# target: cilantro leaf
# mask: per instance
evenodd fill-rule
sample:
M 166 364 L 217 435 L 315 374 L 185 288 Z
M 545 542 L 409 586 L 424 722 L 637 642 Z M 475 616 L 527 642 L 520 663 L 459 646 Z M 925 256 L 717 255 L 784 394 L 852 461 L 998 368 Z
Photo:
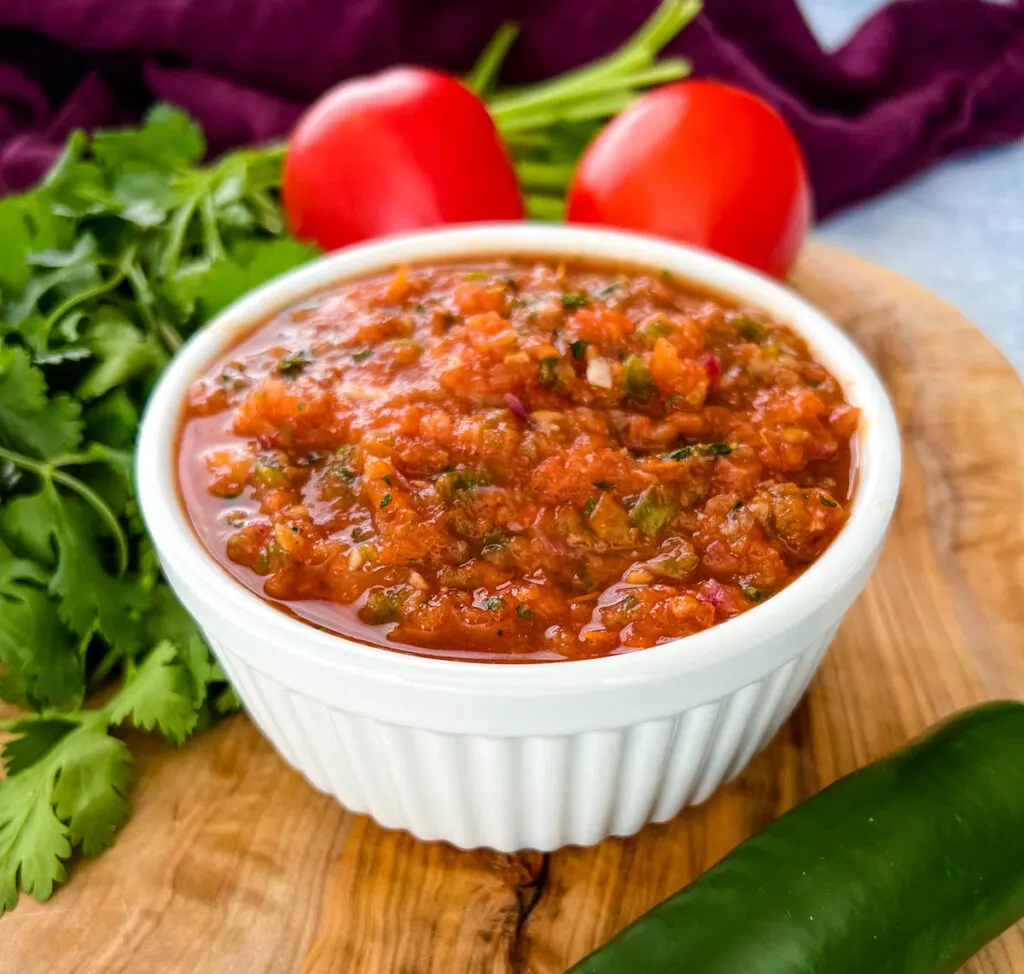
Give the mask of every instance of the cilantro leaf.
M 176 599 L 168 586 L 162 581 L 155 585 L 145 612 L 145 632 L 147 643 L 157 644 L 167 641 L 172 642 L 177 648 L 178 660 L 189 678 L 195 702 L 198 706 L 206 696 L 207 687 L 212 683 L 226 682 L 227 678 L 219 664 L 215 662 L 196 624 Z
M 164 173 L 134 166 L 114 177 L 112 189 L 112 200 L 117 204 L 121 218 L 144 228 L 157 227 L 166 220 L 168 212 L 177 200 L 178 196 L 173 186 Z
M 119 387 L 88 406 L 84 413 L 86 429 L 90 437 L 114 448 L 125 449 L 133 444 L 140 417 L 139 409 L 123 387 Z
M 6 536 L 21 554 L 46 567 L 48 579 L 56 562 L 52 539 L 50 508 L 49 500 L 40 492 L 32 494 L 23 494 L 8 502 L 4 515 L 2 526 Z
M 197 301 L 201 317 L 207 319 L 218 313 L 246 293 L 281 273 L 301 265 L 316 255 L 315 249 L 291 239 L 285 238 L 264 243 L 241 254 L 238 259 L 226 258 L 213 264 L 203 277 L 198 289 Z
M 165 104 L 160 104 L 150 109 L 142 127 L 135 129 L 106 130 L 95 133 L 92 142 L 92 153 L 102 166 L 112 169 L 117 169 L 127 164 L 145 162 L 161 168 L 186 168 L 199 162 L 206 153 L 205 140 L 201 131 L 184 112 Z
M 74 632 L 83 637 L 97 628 L 110 644 L 126 655 L 132 655 L 139 642 L 138 628 L 130 613 L 131 599 L 129 587 L 109 574 L 99 557 L 103 547 L 93 525 L 93 514 L 80 498 L 59 492 L 52 482 L 46 482 L 38 493 L 19 497 L 9 505 L 4 526 L 38 553 L 51 543 L 56 546 L 56 569 L 50 580 L 49 590 L 59 601 L 58 610 L 61 620 Z
M 116 832 L 128 817 L 129 807 L 128 795 L 131 783 L 131 758 L 124 742 L 108 734 L 105 727 L 87 725 L 74 733 L 74 760 L 64 759 L 53 793 L 56 815 L 67 824 L 68 838 L 73 846 L 80 845 L 84 855 L 94 856 L 112 844 Z
M 110 844 L 115 833 L 127 817 L 131 759 L 123 742 L 108 735 L 103 712 L 91 710 L 78 725 L 50 717 L 31 717 L 16 722 L 12 729 L 17 736 L 3 747 L 8 776 L 0 782 L 0 914 L 17 904 L 19 886 L 42 902 L 51 895 L 54 885 L 66 878 L 63 862 L 78 843 L 87 855 L 94 855 Z
M 130 496 L 134 495 L 134 455 L 128 450 L 115 448 L 102 443 L 92 442 L 77 453 L 75 459 L 75 465 L 79 467 L 90 466 L 94 469 L 100 467 L 114 474 L 123 493 Z
M 63 249 L 55 248 L 27 254 L 23 257 L 31 267 L 38 269 L 30 279 L 18 300 L 12 303 L 6 311 L 9 321 L 19 328 L 23 338 L 29 322 L 38 311 L 39 325 L 33 328 L 34 335 L 27 343 L 39 353 L 47 346 L 51 327 L 57 323 L 52 313 L 70 309 L 67 301 L 85 292 L 90 292 L 101 284 L 97 242 L 92 233 L 82 233 L 70 247 Z
M 37 712 L 8 725 L 15 735 L 2 749 L 8 776 L 0 779 L 0 911 L 15 904 L 20 888 L 44 900 L 64 877 L 64 861 L 76 847 L 91 855 L 109 843 L 128 812 L 129 756 L 124 744 L 107 732 L 111 724 L 127 721 L 178 742 L 240 704 L 196 627 L 164 583 L 133 499 L 132 448 L 150 386 L 184 338 L 243 292 L 315 255 L 313 249 L 282 237 L 285 226 L 278 199 L 283 148 L 241 150 L 200 167 L 206 148 L 201 131 L 179 110 L 158 105 L 139 128 L 86 135 L 76 131 L 43 184 L 28 193 L 0 201 L 0 698 Z M 86 691 L 123 674 L 122 688 L 101 709 L 80 709 Z
M 21 200 L 15 197 L 8 197 L 0 202 L 0 289 L 11 292 L 19 291 L 27 284 L 31 272 L 23 256 L 32 249 L 32 239 L 25 219 L 24 208 Z
M 77 387 L 76 393 L 83 401 L 97 398 L 123 385 L 137 376 L 152 373 L 166 362 L 166 355 L 154 336 L 146 335 L 133 325 L 125 315 L 113 309 L 106 309 L 93 320 L 84 344 L 92 354 L 95 363 Z
M 144 730 L 158 729 L 171 743 L 179 744 L 196 728 L 197 712 L 188 673 L 180 664 L 174 644 L 166 640 L 157 645 L 130 674 L 123 688 L 109 706 L 112 723 L 121 723 L 128 718 L 138 728 Z
M 48 899 L 55 885 L 67 878 L 62 861 L 71 854 L 71 846 L 66 825 L 58 819 L 53 809 L 53 785 L 57 768 L 48 761 L 38 763 L 21 775 L 4 779 L 0 791 L 0 913 L 14 908 L 18 900 L 18 886 L 41 901 Z
M 205 698 L 208 684 L 215 682 L 216 673 L 208 647 L 197 632 L 178 644 L 178 658 L 184 671 L 189 678 L 194 704 L 199 707 Z M 227 679 L 221 674 L 221 680 Z
M 58 716 L 43 715 L 36 717 L 23 718 L 13 724 L 14 733 L 22 735 L 13 737 L 5 743 L 2 754 L 4 769 L 8 776 L 15 776 L 44 759 L 57 742 L 77 726 L 74 720 Z
M 6 594 L 8 587 L 20 582 L 33 582 L 41 586 L 45 586 L 48 578 L 48 573 L 43 566 L 29 559 L 16 558 L 8 546 L 0 540 L 0 594 Z
M 177 600 L 168 585 L 161 581 L 156 581 L 149 596 L 145 611 L 144 624 L 145 639 L 151 646 L 166 640 L 180 646 L 199 634 L 196 624 Z M 156 568 L 155 553 L 152 553 L 154 570 Z M 146 546 L 152 552 L 149 542 L 145 542 Z
M 63 393 L 48 398 L 45 379 L 41 370 L 32 365 L 28 353 L 19 347 L 0 347 L 0 440 L 15 449 L 32 456 L 44 458 L 74 450 L 82 440 L 81 406 Z
M 77 640 L 73 638 L 59 621 L 55 605 L 43 589 L 25 583 L 8 583 L 0 589 L 0 661 L 8 668 L 4 678 L 18 680 L 23 701 L 37 708 L 74 706 L 80 704 L 85 688 L 84 658 Z
M 233 687 L 228 684 L 224 689 L 217 694 L 213 699 L 213 706 L 217 714 L 226 715 L 239 711 L 242 707 L 241 701 Z
M 32 266 L 43 268 L 69 268 L 78 267 L 95 269 L 92 265 L 97 254 L 98 246 L 95 236 L 91 233 L 83 233 L 69 248 L 51 248 L 30 253 L 27 259 Z

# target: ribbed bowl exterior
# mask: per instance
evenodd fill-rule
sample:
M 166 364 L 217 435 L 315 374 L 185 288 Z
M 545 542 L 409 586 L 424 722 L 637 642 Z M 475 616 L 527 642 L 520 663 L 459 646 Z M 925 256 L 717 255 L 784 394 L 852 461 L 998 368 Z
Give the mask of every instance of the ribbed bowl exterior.
M 286 761 L 300 771 L 319 790 L 332 794 L 349 810 L 370 815 L 383 826 L 406 830 L 423 840 L 444 840 L 462 848 L 485 847 L 508 852 L 523 849 L 551 850 L 567 845 L 591 845 L 610 835 L 632 835 L 648 823 L 670 820 L 686 805 L 702 803 L 724 782 L 739 774 L 757 752 L 767 744 L 801 698 L 831 639 L 831 632 L 764 677 L 729 694 L 669 717 L 617 728 L 564 735 L 511 737 L 442 733 L 380 721 L 342 709 L 256 669 L 207 632 L 214 649 L 253 720 Z

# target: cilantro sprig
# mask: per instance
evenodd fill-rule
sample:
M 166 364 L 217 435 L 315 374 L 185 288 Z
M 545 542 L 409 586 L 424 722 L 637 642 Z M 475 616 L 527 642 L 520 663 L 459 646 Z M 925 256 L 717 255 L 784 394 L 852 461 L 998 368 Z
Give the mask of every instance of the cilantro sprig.
M 92 856 L 109 845 L 129 814 L 132 755 L 115 730 L 128 723 L 177 743 L 237 707 L 237 699 L 195 628 L 162 578 L 136 507 L 132 471 L 135 432 L 150 388 L 172 355 L 190 333 L 248 289 L 312 256 L 312 250 L 285 237 L 278 199 L 280 149 L 243 149 L 204 167 L 205 143 L 201 131 L 182 113 L 161 105 L 137 129 L 73 135 L 56 166 L 41 185 L 29 193 L 0 201 L 0 698 L 13 706 L 2 751 L 5 775 L 0 781 L 0 912 L 13 908 L 21 890 L 45 900 L 65 877 L 66 861 L 77 850 Z

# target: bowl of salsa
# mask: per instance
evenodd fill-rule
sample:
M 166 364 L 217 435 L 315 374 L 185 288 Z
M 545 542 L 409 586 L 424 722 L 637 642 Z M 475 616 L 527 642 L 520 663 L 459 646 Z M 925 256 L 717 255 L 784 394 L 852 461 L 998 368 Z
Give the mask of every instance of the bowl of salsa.
M 581 228 L 511 224 L 445 230 L 389 240 L 329 255 L 260 289 L 223 313 L 188 344 L 155 391 L 141 434 L 138 471 L 142 509 L 169 581 L 202 628 L 253 718 L 288 761 L 348 807 L 425 838 L 509 850 L 594 842 L 673 815 L 740 770 L 791 711 L 876 559 L 898 491 L 900 451 L 893 411 L 875 374 L 843 333 L 785 288 L 713 256 L 645 237 Z

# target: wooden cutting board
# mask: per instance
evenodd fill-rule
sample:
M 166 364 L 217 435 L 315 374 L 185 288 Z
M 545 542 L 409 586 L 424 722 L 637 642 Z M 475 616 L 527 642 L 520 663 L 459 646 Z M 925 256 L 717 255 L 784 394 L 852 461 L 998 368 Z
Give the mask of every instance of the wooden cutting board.
M 24 898 L 16 911 L 0 920 L 0 972 L 104 972 L 415 974 L 557 974 L 659 900 L 678 889 L 779 813 L 959 707 L 990 697 L 1024 697 L 1024 389 L 1008 363 L 968 321 L 927 291 L 849 256 L 815 244 L 806 251 L 793 281 L 796 288 L 845 326 L 877 365 L 895 400 L 907 445 L 902 497 L 887 545 L 869 588 L 853 608 L 805 701 L 770 746 L 743 775 L 702 806 L 630 839 L 547 855 L 463 852 L 383 830 L 313 790 L 274 753 L 242 715 L 175 751 L 140 738 L 134 815 L 111 851 L 73 867 L 69 883 L 44 905 Z M 973 974 L 1024 974 L 1024 926 L 1009 932 L 965 968 Z

